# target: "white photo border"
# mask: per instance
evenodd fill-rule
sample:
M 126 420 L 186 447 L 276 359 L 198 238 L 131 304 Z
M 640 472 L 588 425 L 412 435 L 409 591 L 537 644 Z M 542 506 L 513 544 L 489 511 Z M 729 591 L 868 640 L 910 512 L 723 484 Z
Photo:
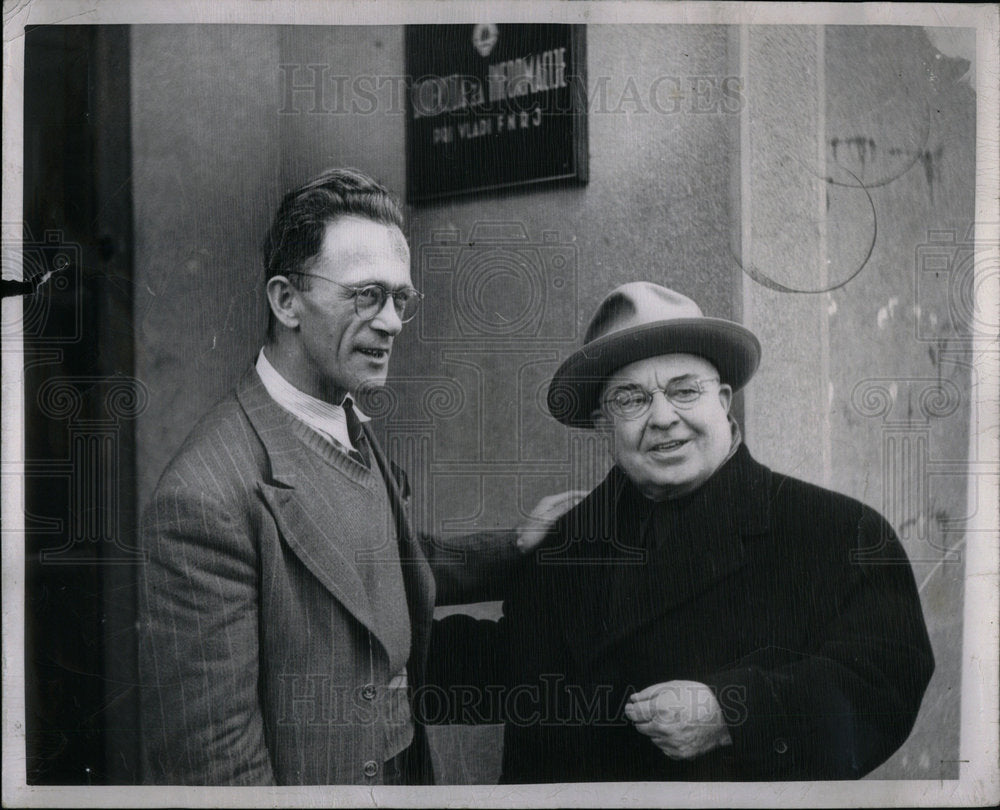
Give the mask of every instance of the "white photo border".
M 23 480 L 12 474 L 23 461 L 23 359 L 18 341 L 3 345 L 2 393 L 3 627 L 3 803 L 7 806 L 121 807 L 154 806 L 228 807 L 397 806 L 542 807 L 653 806 L 986 806 L 1000 802 L 998 723 L 998 536 L 997 512 L 978 511 L 971 535 L 984 540 L 967 546 L 961 698 L 961 777 L 948 781 L 899 781 L 663 784 L 655 783 L 417 788 L 367 787 L 250 788 L 42 787 L 25 784 Z M 228 23 L 321 25 L 436 23 L 490 20 L 499 22 L 904 25 L 969 27 L 977 30 L 976 267 L 997 273 L 997 255 L 982 246 L 1000 243 L 998 134 L 1000 83 L 997 6 L 948 4 L 829 4 L 676 2 L 498 2 L 283 0 L 248 3 L 243 0 L 142 0 L 4 0 L 3 245 L 21 240 L 23 163 L 24 26 L 46 24 Z M 977 335 L 974 350 L 980 380 L 974 392 L 973 421 L 985 429 L 970 438 L 970 457 L 989 461 L 995 474 L 978 478 L 994 492 L 978 502 L 998 504 L 998 362 L 1000 350 L 996 336 Z M 996 278 L 978 284 L 980 312 L 996 313 Z M 4 322 L 16 318 L 22 301 L 14 296 L 3 300 Z

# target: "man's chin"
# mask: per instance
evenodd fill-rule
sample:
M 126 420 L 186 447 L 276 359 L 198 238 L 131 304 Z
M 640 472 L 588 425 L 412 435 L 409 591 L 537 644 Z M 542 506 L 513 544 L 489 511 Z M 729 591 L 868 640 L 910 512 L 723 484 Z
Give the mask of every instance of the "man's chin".
M 379 375 L 366 376 L 359 379 L 356 386 L 356 390 L 384 388 L 387 382 L 387 374 L 377 374 Z
M 363 366 L 356 369 L 354 374 L 349 375 L 351 379 L 352 390 L 356 391 L 369 388 L 379 388 L 385 386 L 388 376 L 388 369 L 386 365 L 380 368 L 368 368 Z
M 676 467 L 670 470 L 670 474 L 665 474 L 663 469 L 650 470 L 639 488 L 646 496 L 656 500 L 669 499 L 686 493 L 697 487 L 701 483 L 693 471 L 682 468 Z

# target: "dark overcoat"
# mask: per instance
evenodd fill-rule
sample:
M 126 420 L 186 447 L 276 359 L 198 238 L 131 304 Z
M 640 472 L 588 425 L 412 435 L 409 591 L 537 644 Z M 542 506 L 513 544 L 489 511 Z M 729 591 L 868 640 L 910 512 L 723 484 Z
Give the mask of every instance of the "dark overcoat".
M 768 470 L 743 447 L 695 493 L 658 505 L 642 498 L 617 466 L 586 499 L 563 517 L 509 588 L 499 624 L 456 615 L 435 624 L 428 678 L 433 687 L 422 706 L 429 722 L 504 722 L 503 782 L 840 779 L 859 778 L 884 761 L 909 735 L 934 666 L 912 569 L 892 529 L 879 514 L 856 500 Z M 629 693 L 672 679 L 707 683 L 721 707 L 733 744 L 688 761 L 671 761 L 621 713 Z

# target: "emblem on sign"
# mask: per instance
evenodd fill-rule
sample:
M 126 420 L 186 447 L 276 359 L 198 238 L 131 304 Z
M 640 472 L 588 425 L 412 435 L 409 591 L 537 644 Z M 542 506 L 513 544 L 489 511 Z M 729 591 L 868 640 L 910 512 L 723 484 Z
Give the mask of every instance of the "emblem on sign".
M 473 29 L 472 41 L 475 48 L 481 57 L 487 57 L 492 51 L 498 40 L 498 27 L 494 24 L 476 24 Z

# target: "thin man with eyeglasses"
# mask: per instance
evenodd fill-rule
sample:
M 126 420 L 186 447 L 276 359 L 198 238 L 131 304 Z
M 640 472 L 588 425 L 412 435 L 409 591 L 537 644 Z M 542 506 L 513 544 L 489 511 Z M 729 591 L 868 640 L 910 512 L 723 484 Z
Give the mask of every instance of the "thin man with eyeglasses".
M 411 283 L 409 254 L 400 207 L 384 187 L 357 170 L 331 169 L 284 196 L 263 246 L 268 316 L 267 341 L 235 389 L 198 423 L 162 476 L 142 519 L 141 541 L 148 560 L 140 570 L 139 649 L 143 780 L 155 784 L 239 785 L 432 783 L 432 771 L 424 734 L 411 709 L 412 696 L 422 683 L 435 595 L 439 601 L 467 602 L 486 597 L 506 564 L 515 565 L 561 508 L 557 499 L 543 499 L 521 530 L 454 539 L 455 548 L 415 533 L 407 516 L 408 486 L 402 471 L 385 457 L 355 400 L 360 390 L 385 385 L 393 344 L 423 298 Z
M 749 381 L 760 363 L 760 343 L 738 323 L 704 316 L 694 300 L 654 283 L 635 282 L 616 288 L 601 302 L 587 329 L 584 344 L 557 369 L 548 391 L 549 412 L 564 425 L 602 432 L 610 438 L 614 465 L 605 480 L 556 522 L 511 581 L 499 623 L 451 615 L 435 625 L 427 676 L 438 692 L 426 712 L 449 723 L 504 722 L 503 782 L 773 780 L 855 779 L 872 771 L 906 741 L 935 665 L 910 564 L 890 525 L 870 507 L 842 495 L 772 471 L 753 460 L 730 413 L 733 394 Z

